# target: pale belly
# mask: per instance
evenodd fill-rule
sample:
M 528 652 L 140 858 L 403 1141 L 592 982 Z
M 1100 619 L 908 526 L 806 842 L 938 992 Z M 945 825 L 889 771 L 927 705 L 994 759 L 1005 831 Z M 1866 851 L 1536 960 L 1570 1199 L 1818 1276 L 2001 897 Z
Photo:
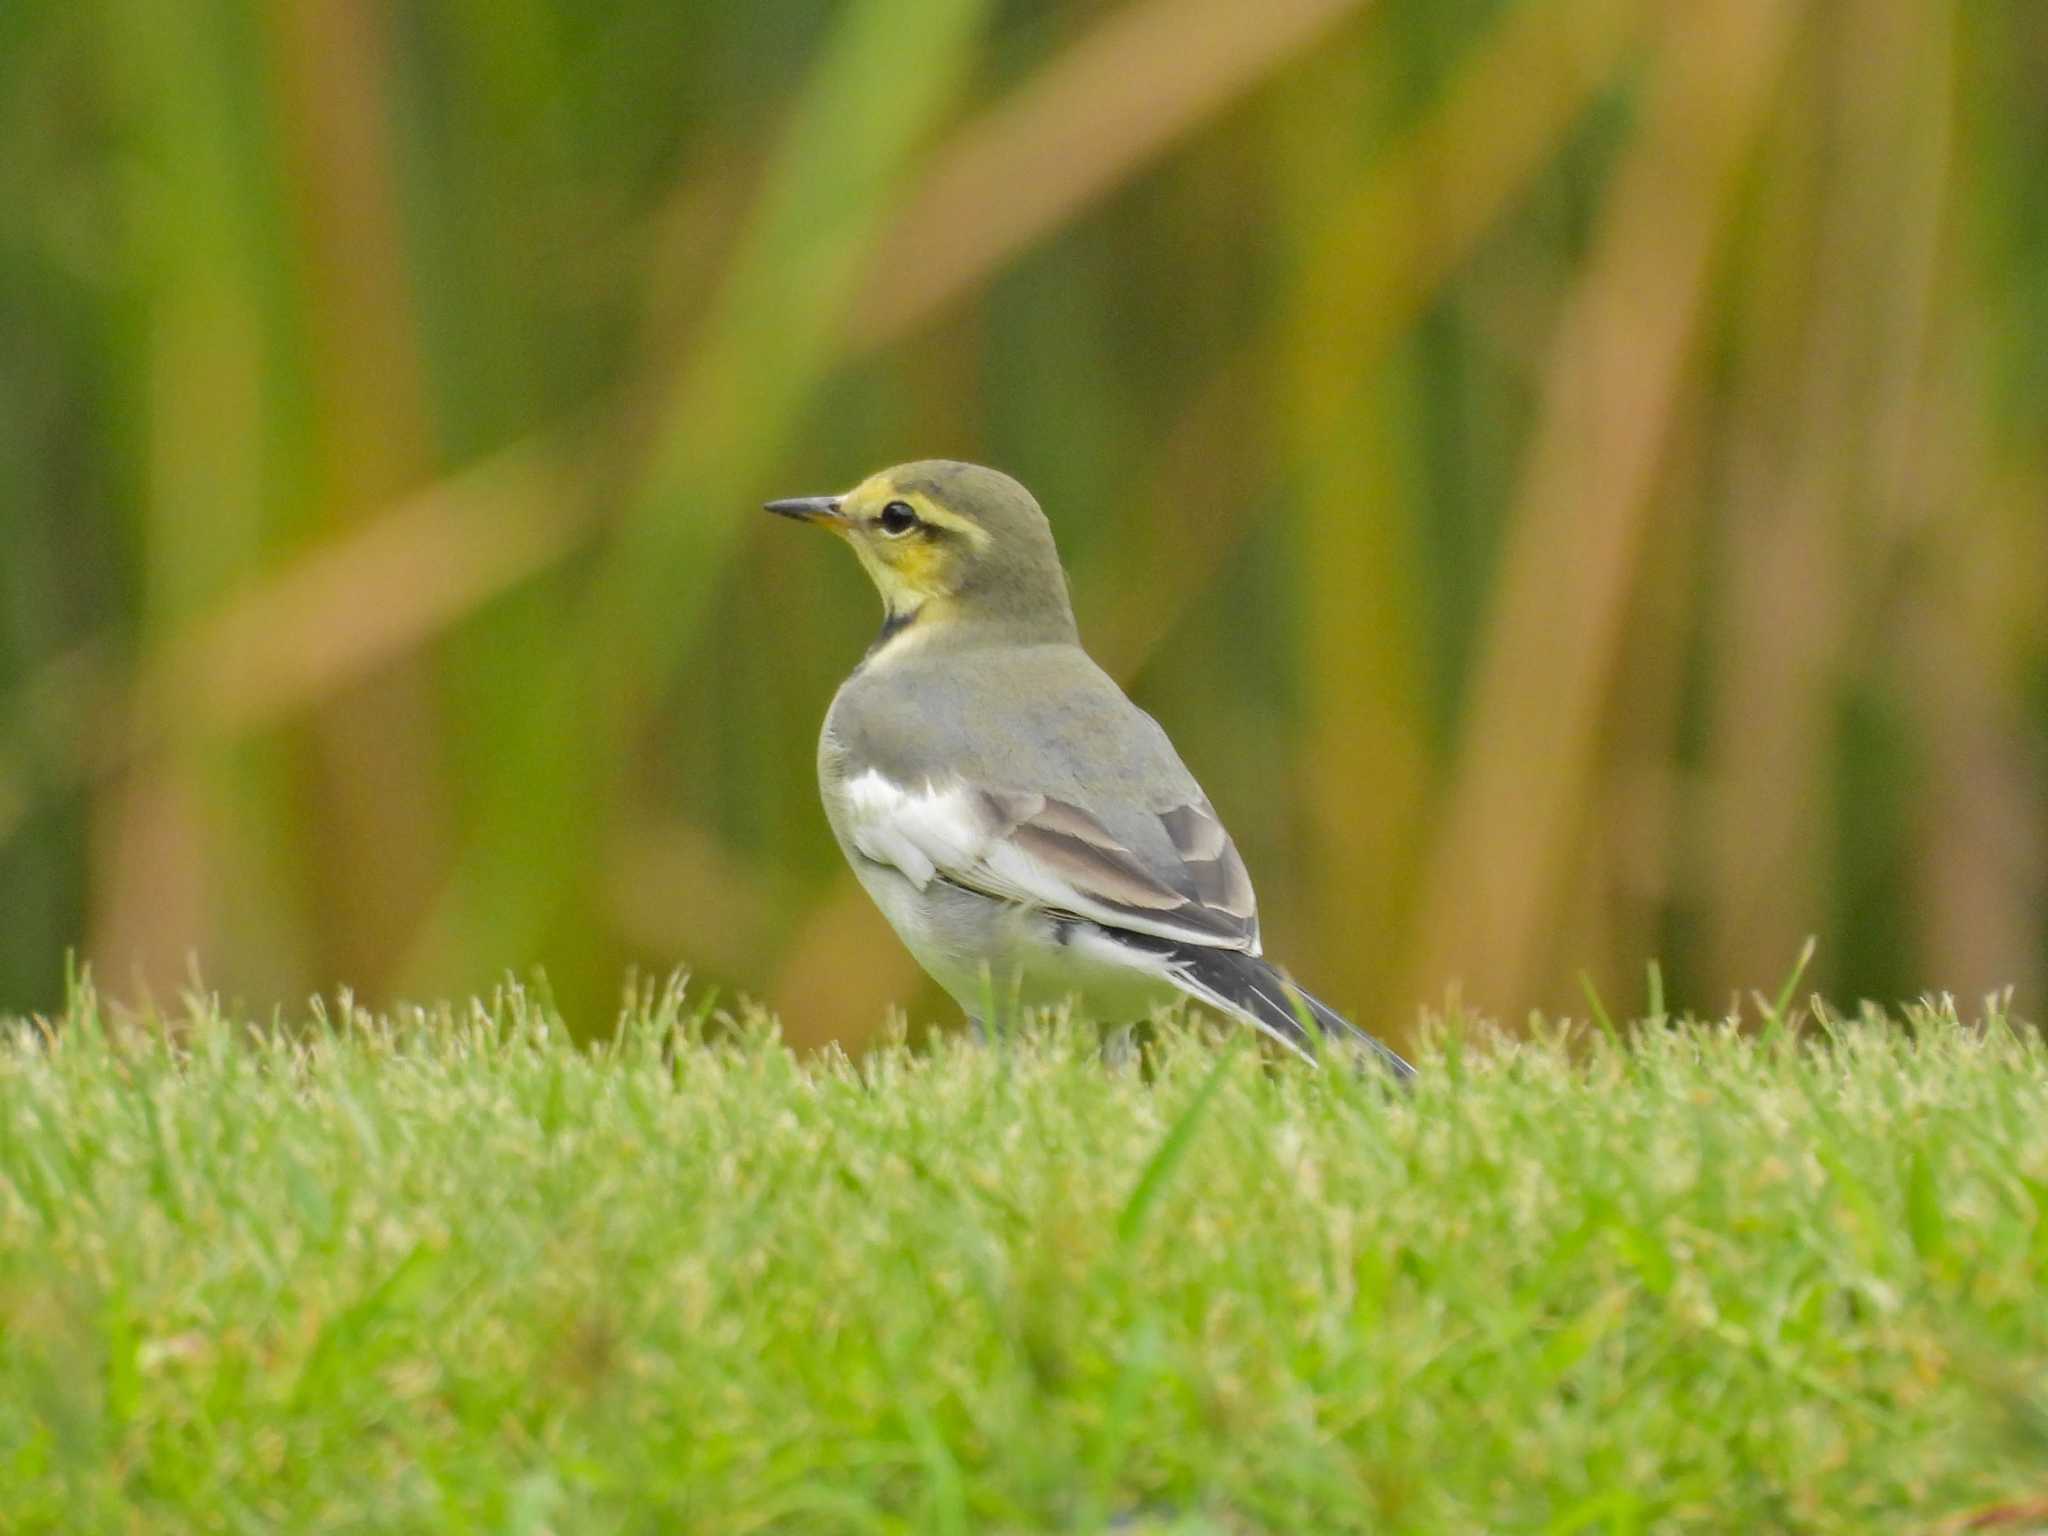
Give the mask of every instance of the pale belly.
M 1084 1012 L 1107 1025 L 1139 1020 L 1184 994 L 1163 976 L 1148 975 L 1113 953 L 1099 929 L 1083 920 L 1057 919 L 1040 910 L 999 902 L 935 879 L 922 890 L 893 868 L 854 855 L 850 861 L 866 889 L 916 959 L 975 1020 L 1009 1016 L 1016 1009 L 1050 1007 L 1078 998 Z

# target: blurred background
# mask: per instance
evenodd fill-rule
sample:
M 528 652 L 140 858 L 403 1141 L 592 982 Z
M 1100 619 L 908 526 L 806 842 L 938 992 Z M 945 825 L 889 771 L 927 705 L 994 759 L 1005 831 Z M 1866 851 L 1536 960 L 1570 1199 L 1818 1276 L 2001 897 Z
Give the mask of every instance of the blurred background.
M 2048 939 L 2048 6 L 1920 0 L 753 0 L 742 6 L 657 0 L 12 0 L 0 34 L 0 1009 L 50 1008 L 74 947 L 116 994 L 173 994 L 194 974 L 261 1013 L 346 984 L 369 1001 L 460 993 L 541 965 L 573 1018 L 605 1029 L 628 968 L 674 967 L 776 1004 L 795 1040 L 864 1039 L 892 1004 L 950 1019 L 843 868 L 816 801 L 812 752 L 823 709 L 879 621 L 875 596 L 839 545 L 758 514 L 764 497 L 839 490 L 884 463 L 939 454 L 995 463 L 1036 489 L 1062 540 L 1090 648 L 1169 729 L 1234 832 L 1260 888 L 1269 947 L 1322 993 L 1398 1038 L 1423 1002 L 1584 1009 L 1582 971 L 1617 1011 L 1644 1007 L 1644 962 L 1659 957 L 1673 1004 L 1719 1011 L 1737 987 L 1777 988 L 1809 932 L 1821 941 L 1809 980 L 1844 1002 L 2012 986 L 2038 1017 Z

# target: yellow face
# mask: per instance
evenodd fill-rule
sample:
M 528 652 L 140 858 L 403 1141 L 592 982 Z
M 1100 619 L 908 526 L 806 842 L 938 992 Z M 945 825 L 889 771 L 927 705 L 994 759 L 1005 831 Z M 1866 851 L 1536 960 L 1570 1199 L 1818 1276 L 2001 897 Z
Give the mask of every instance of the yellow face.
M 1076 643 L 1078 636 L 1050 525 L 1032 495 L 1014 479 L 995 470 L 951 460 L 926 460 L 882 470 L 843 495 L 803 497 L 766 503 L 770 512 L 826 527 L 849 542 L 883 598 L 887 616 L 879 646 L 932 643 L 942 636 L 1003 634 L 1015 642 Z
M 819 524 L 847 540 L 877 588 L 889 614 L 907 616 L 953 596 L 967 569 L 989 544 L 990 534 L 972 519 L 939 503 L 925 487 L 902 483 L 892 471 L 883 471 L 841 496 L 771 503 L 768 509 Z

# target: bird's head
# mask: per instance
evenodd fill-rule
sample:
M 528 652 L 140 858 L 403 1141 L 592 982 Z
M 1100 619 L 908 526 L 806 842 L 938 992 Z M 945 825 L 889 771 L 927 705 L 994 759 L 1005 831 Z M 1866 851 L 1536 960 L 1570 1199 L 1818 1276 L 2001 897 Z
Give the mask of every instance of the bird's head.
M 1000 632 L 1007 640 L 1073 640 L 1075 633 L 1066 584 L 1047 519 L 1030 493 L 1013 478 L 989 468 L 953 461 L 928 459 L 879 471 L 842 495 L 794 498 L 766 503 L 767 511 L 824 526 L 848 541 L 884 599 L 887 635 L 914 625 L 925 632 Z

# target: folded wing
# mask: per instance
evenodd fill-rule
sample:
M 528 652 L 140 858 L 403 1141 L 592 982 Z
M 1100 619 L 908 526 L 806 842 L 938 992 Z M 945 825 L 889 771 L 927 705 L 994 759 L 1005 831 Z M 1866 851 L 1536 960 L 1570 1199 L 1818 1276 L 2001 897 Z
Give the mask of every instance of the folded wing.
M 1206 799 L 1156 814 L 1124 811 L 1114 819 L 1149 836 L 1120 835 L 1090 810 L 1043 794 L 979 787 L 965 782 L 901 784 L 872 768 L 846 783 L 849 839 L 864 857 L 896 868 L 921 889 L 935 878 L 1025 905 L 1089 918 L 1104 925 L 1192 944 L 1259 952 L 1255 896 L 1242 861 Z

